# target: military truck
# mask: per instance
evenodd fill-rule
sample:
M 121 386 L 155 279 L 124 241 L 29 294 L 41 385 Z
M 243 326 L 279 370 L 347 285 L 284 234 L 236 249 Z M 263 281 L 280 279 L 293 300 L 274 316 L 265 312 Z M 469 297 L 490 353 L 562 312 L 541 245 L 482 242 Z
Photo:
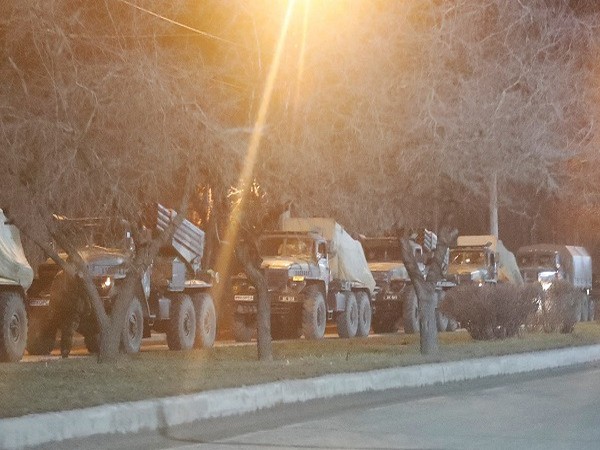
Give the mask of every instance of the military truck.
M 210 276 L 203 272 L 200 265 L 204 247 L 204 232 L 186 219 L 176 230 L 170 242 L 162 248 L 149 269 L 141 275 L 132 301 L 127 312 L 121 339 L 121 350 L 130 353 L 139 351 L 143 337 L 150 337 L 152 330 L 166 333 L 168 348 L 177 350 L 212 346 L 215 340 L 216 326 L 215 308 L 210 292 L 212 286 Z M 80 231 L 84 238 L 76 242 L 80 254 L 88 266 L 106 310 L 110 313 L 118 291 L 123 284 L 136 246 L 125 222 L 119 231 L 112 222 L 113 231 L 107 232 L 105 219 L 63 219 L 61 225 Z M 40 266 L 37 277 L 29 291 L 29 309 L 33 324 L 27 348 L 31 354 L 48 354 L 55 345 L 55 330 L 48 326 L 52 316 L 52 304 L 61 300 L 58 296 L 69 296 L 71 301 L 86 294 L 72 279 L 64 284 L 64 274 L 51 259 Z M 148 229 L 150 233 L 158 233 L 167 228 L 177 213 L 158 204 L 149 216 Z M 98 349 L 99 330 L 89 309 L 89 314 L 82 318 L 79 331 L 84 337 L 88 350 L 95 353 Z M 56 286 L 66 286 L 66 290 Z M 63 253 L 62 258 L 68 257 Z
M 416 295 L 409 276 L 402 259 L 400 245 L 396 237 L 363 237 L 361 241 L 369 267 L 376 282 L 372 303 L 372 328 L 375 333 L 389 333 L 398 331 L 401 322 L 406 329 L 413 329 L 417 302 Z M 425 265 L 423 247 L 411 239 L 410 243 L 417 263 L 422 272 L 425 273 Z
M 33 271 L 24 254 L 18 229 L 14 226 L 9 224 L 4 213 L 0 208 L 0 362 L 16 362 L 22 358 L 26 344 L 28 325 L 28 320 L 26 308 L 26 291 L 32 283 Z
M 506 249 L 501 240 L 492 235 L 481 235 L 479 236 L 458 236 L 457 245 L 450 249 L 450 254 L 448 270 L 448 280 L 458 284 L 494 284 L 500 282 L 508 282 L 522 285 L 523 280 L 514 255 Z
M 360 243 L 349 235 L 335 220 L 327 218 L 285 218 L 282 222 L 281 230 L 266 232 L 259 238 L 258 245 L 262 260 L 261 267 L 266 279 L 271 305 L 271 316 L 272 334 L 274 338 L 297 338 L 303 335 L 307 339 L 320 339 L 324 337 L 327 321 L 335 321 L 339 337 L 368 336 L 371 324 L 371 309 L 370 302 L 376 284 L 369 269 Z M 234 334 L 237 341 L 249 341 L 256 332 L 257 299 L 256 290 L 251 284 L 245 274 L 241 273 L 232 278 L 234 310 Z
M 590 292 L 592 288 L 592 261 L 591 257 L 585 248 L 577 246 L 549 244 L 536 244 L 519 248 L 517 255 L 519 265 L 523 278 L 526 282 L 540 282 L 546 291 L 555 280 L 566 280 L 576 288 L 585 293 L 583 305 L 580 316 L 581 321 L 593 320 L 595 315 L 595 303 L 590 297 Z

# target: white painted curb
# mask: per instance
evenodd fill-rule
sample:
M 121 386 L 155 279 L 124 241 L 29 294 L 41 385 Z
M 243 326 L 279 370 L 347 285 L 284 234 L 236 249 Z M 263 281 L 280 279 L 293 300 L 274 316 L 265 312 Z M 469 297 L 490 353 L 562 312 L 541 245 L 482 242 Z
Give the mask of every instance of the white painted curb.
M 600 360 L 600 345 L 588 346 L 476 359 L 376 370 L 367 372 L 336 374 L 301 380 L 289 380 L 244 387 L 209 391 L 188 395 L 141 401 L 106 405 L 69 411 L 28 415 L 0 420 L 0 448 L 13 449 L 99 434 L 120 433 L 130 433 L 183 424 L 203 419 L 222 417 L 251 412 L 281 404 L 298 402 L 368 391 L 377 391 L 395 388 L 421 386 L 465 380 L 497 375 L 512 374 L 572 365 Z

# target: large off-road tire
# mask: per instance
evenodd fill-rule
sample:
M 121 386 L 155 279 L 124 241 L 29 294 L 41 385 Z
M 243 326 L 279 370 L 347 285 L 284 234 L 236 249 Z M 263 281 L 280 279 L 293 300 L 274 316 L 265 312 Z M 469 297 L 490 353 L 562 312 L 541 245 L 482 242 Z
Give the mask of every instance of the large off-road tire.
M 302 333 L 306 339 L 321 339 L 324 337 L 327 318 L 327 312 L 324 295 L 316 286 L 309 286 L 306 290 L 306 296 L 303 303 L 302 324 Z
M 359 316 L 357 303 L 355 294 L 352 292 L 345 293 L 346 299 L 344 311 L 339 313 L 336 318 L 338 335 L 343 338 L 350 338 L 355 337 L 358 329 L 358 316 Z
M 15 362 L 21 359 L 25 350 L 27 337 L 27 316 L 24 301 L 21 295 L 15 292 L 6 291 L 8 292 L 0 292 L 0 362 Z
M 131 300 L 126 314 L 120 341 L 120 350 L 124 353 L 136 353 L 140 351 L 143 334 L 144 321 L 142 305 L 138 297 L 134 296 Z
M 420 332 L 420 327 L 418 313 L 418 302 L 416 294 L 414 287 L 410 286 L 409 287 L 404 296 L 403 301 L 403 316 L 404 332 L 407 334 L 412 334 Z
M 196 315 L 196 330 L 195 334 L 194 347 L 199 348 L 209 348 L 213 346 L 215 341 L 217 324 L 216 313 L 214 303 L 211 295 L 205 292 L 194 295 L 193 299 L 192 299 Z
M 184 294 L 177 297 L 171 301 L 170 317 L 166 335 L 169 349 L 174 350 L 188 350 L 194 347 L 196 331 L 196 314 L 193 303 L 189 295 Z
M 56 336 L 48 327 L 48 319 L 33 315 L 29 317 L 28 324 L 28 331 L 26 349 L 29 355 L 49 355 L 56 345 Z
M 356 291 L 355 294 L 357 303 L 358 311 L 358 326 L 356 336 L 360 337 L 364 337 L 368 336 L 370 331 L 372 318 L 372 312 L 368 294 L 363 291 Z
M 589 308 L 588 319 L 589 321 L 593 321 L 595 320 L 596 304 L 596 300 L 590 297 L 589 300 Z
M 380 318 L 374 317 L 372 320 L 372 327 L 374 332 L 378 334 L 393 333 L 397 332 L 399 330 L 398 321 L 394 318 L 384 317 Z
M 257 328 L 256 319 L 250 319 L 249 316 L 236 314 L 234 317 L 233 328 L 233 332 L 236 342 L 250 342 L 252 338 L 256 336 Z

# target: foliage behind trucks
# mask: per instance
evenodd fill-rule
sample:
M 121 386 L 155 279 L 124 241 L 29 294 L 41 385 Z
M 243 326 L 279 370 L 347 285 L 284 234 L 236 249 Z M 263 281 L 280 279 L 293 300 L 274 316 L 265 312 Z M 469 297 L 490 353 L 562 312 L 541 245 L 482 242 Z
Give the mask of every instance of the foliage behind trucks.
M 162 248 L 149 269 L 141 276 L 133 299 L 128 308 L 121 340 L 121 350 L 129 353 L 139 351 L 143 337 L 150 337 L 151 329 L 167 333 L 167 342 L 170 349 L 188 349 L 194 347 L 210 347 L 214 343 L 216 328 L 215 308 L 210 294 L 211 284 L 210 276 L 203 272 L 200 265 L 204 246 L 204 232 L 185 219 L 176 230 L 170 242 Z M 85 234 L 83 241 L 77 242 L 79 252 L 88 266 L 107 311 L 110 311 L 118 289 L 124 282 L 135 246 L 130 237 L 126 224 L 118 231 L 106 234 L 105 221 L 96 219 L 72 219 L 72 225 L 80 231 L 87 228 L 94 232 Z M 54 348 L 56 329 L 50 321 L 62 319 L 53 316 L 59 308 L 53 307 L 61 301 L 75 302 L 86 295 L 74 280 L 66 280 L 59 268 L 53 261 L 49 260 L 40 266 L 37 277 L 29 292 L 29 302 L 33 326 L 31 330 L 27 351 L 34 354 L 46 354 Z M 93 352 L 98 350 L 99 330 L 89 309 L 87 314 L 81 318 L 79 332 L 84 336 L 87 349 Z M 167 227 L 176 213 L 159 204 L 149 214 L 148 226 L 151 233 L 159 233 Z M 109 242 L 99 242 L 108 234 Z
M 375 282 L 369 269 L 360 243 L 354 239 L 338 224 L 331 218 L 285 218 L 282 223 L 282 230 L 264 233 L 259 239 L 259 252 L 262 259 L 261 267 L 266 278 L 271 305 L 272 334 L 274 338 L 297 338 L 302 334 L 308 339 L 321 339 L 324 335 L 327 320 L 335 320 L 340 337 L 367 336 L 371 325 L 371 311 L 370 300 L 375 288 Z M 257 300 L 256 291 L 243 273 L 232 279 L 234 298 L 234 330 L 237 341 L 248 341 L 256 329 Z
M 25 257 L 21 243 L 19 232 L 15 226 L 8 224 L 4 213 L 0 208 L 0 362 L 15 362 L 20 360 L 24 352 L 26 343 L 28 324 L 25 293 L 33 281 L 33 271 Z
M 555 280 L 565 280 L 578 290 L 582 291 L 585 295 L 579 320 L 593 320 L 595 315 L 595 303 L 589 296 L 592 286 L 592 261 L 591 257 L 585 248 L 576 246 L 548 244 L 536 244 L 519 248 L 517 255 L 522 275 L 526 282 L 540 282 L 546 291 Z
M 448 279 L 458 284 L 477 284 L 505 282 L 517 284 L 522 284 L 523 280 L 518 267 L 515 256 L 503 245 L 502 241 L 492 235 L 481 235 L 477 236 L 458 236 L 457 245 L 450 249 L 450 255 L 448 271 Z

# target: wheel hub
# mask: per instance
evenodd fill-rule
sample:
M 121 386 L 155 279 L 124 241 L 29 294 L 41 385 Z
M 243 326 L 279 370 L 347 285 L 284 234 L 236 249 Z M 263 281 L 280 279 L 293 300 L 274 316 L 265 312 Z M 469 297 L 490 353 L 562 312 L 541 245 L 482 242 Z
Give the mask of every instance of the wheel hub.
M 132 338 L 136 337 L 138 332 L 138 327 L 137 318 L 135 314 L 131 314 L 129 318 L 128 323 L 129 336 Z
M 17 314 L 13 314 L 13 315 L 10 320 L 9 325 L 9 335 L 11 340 L 16 343 L 20 340 L 21 334 L 21 322 Z

